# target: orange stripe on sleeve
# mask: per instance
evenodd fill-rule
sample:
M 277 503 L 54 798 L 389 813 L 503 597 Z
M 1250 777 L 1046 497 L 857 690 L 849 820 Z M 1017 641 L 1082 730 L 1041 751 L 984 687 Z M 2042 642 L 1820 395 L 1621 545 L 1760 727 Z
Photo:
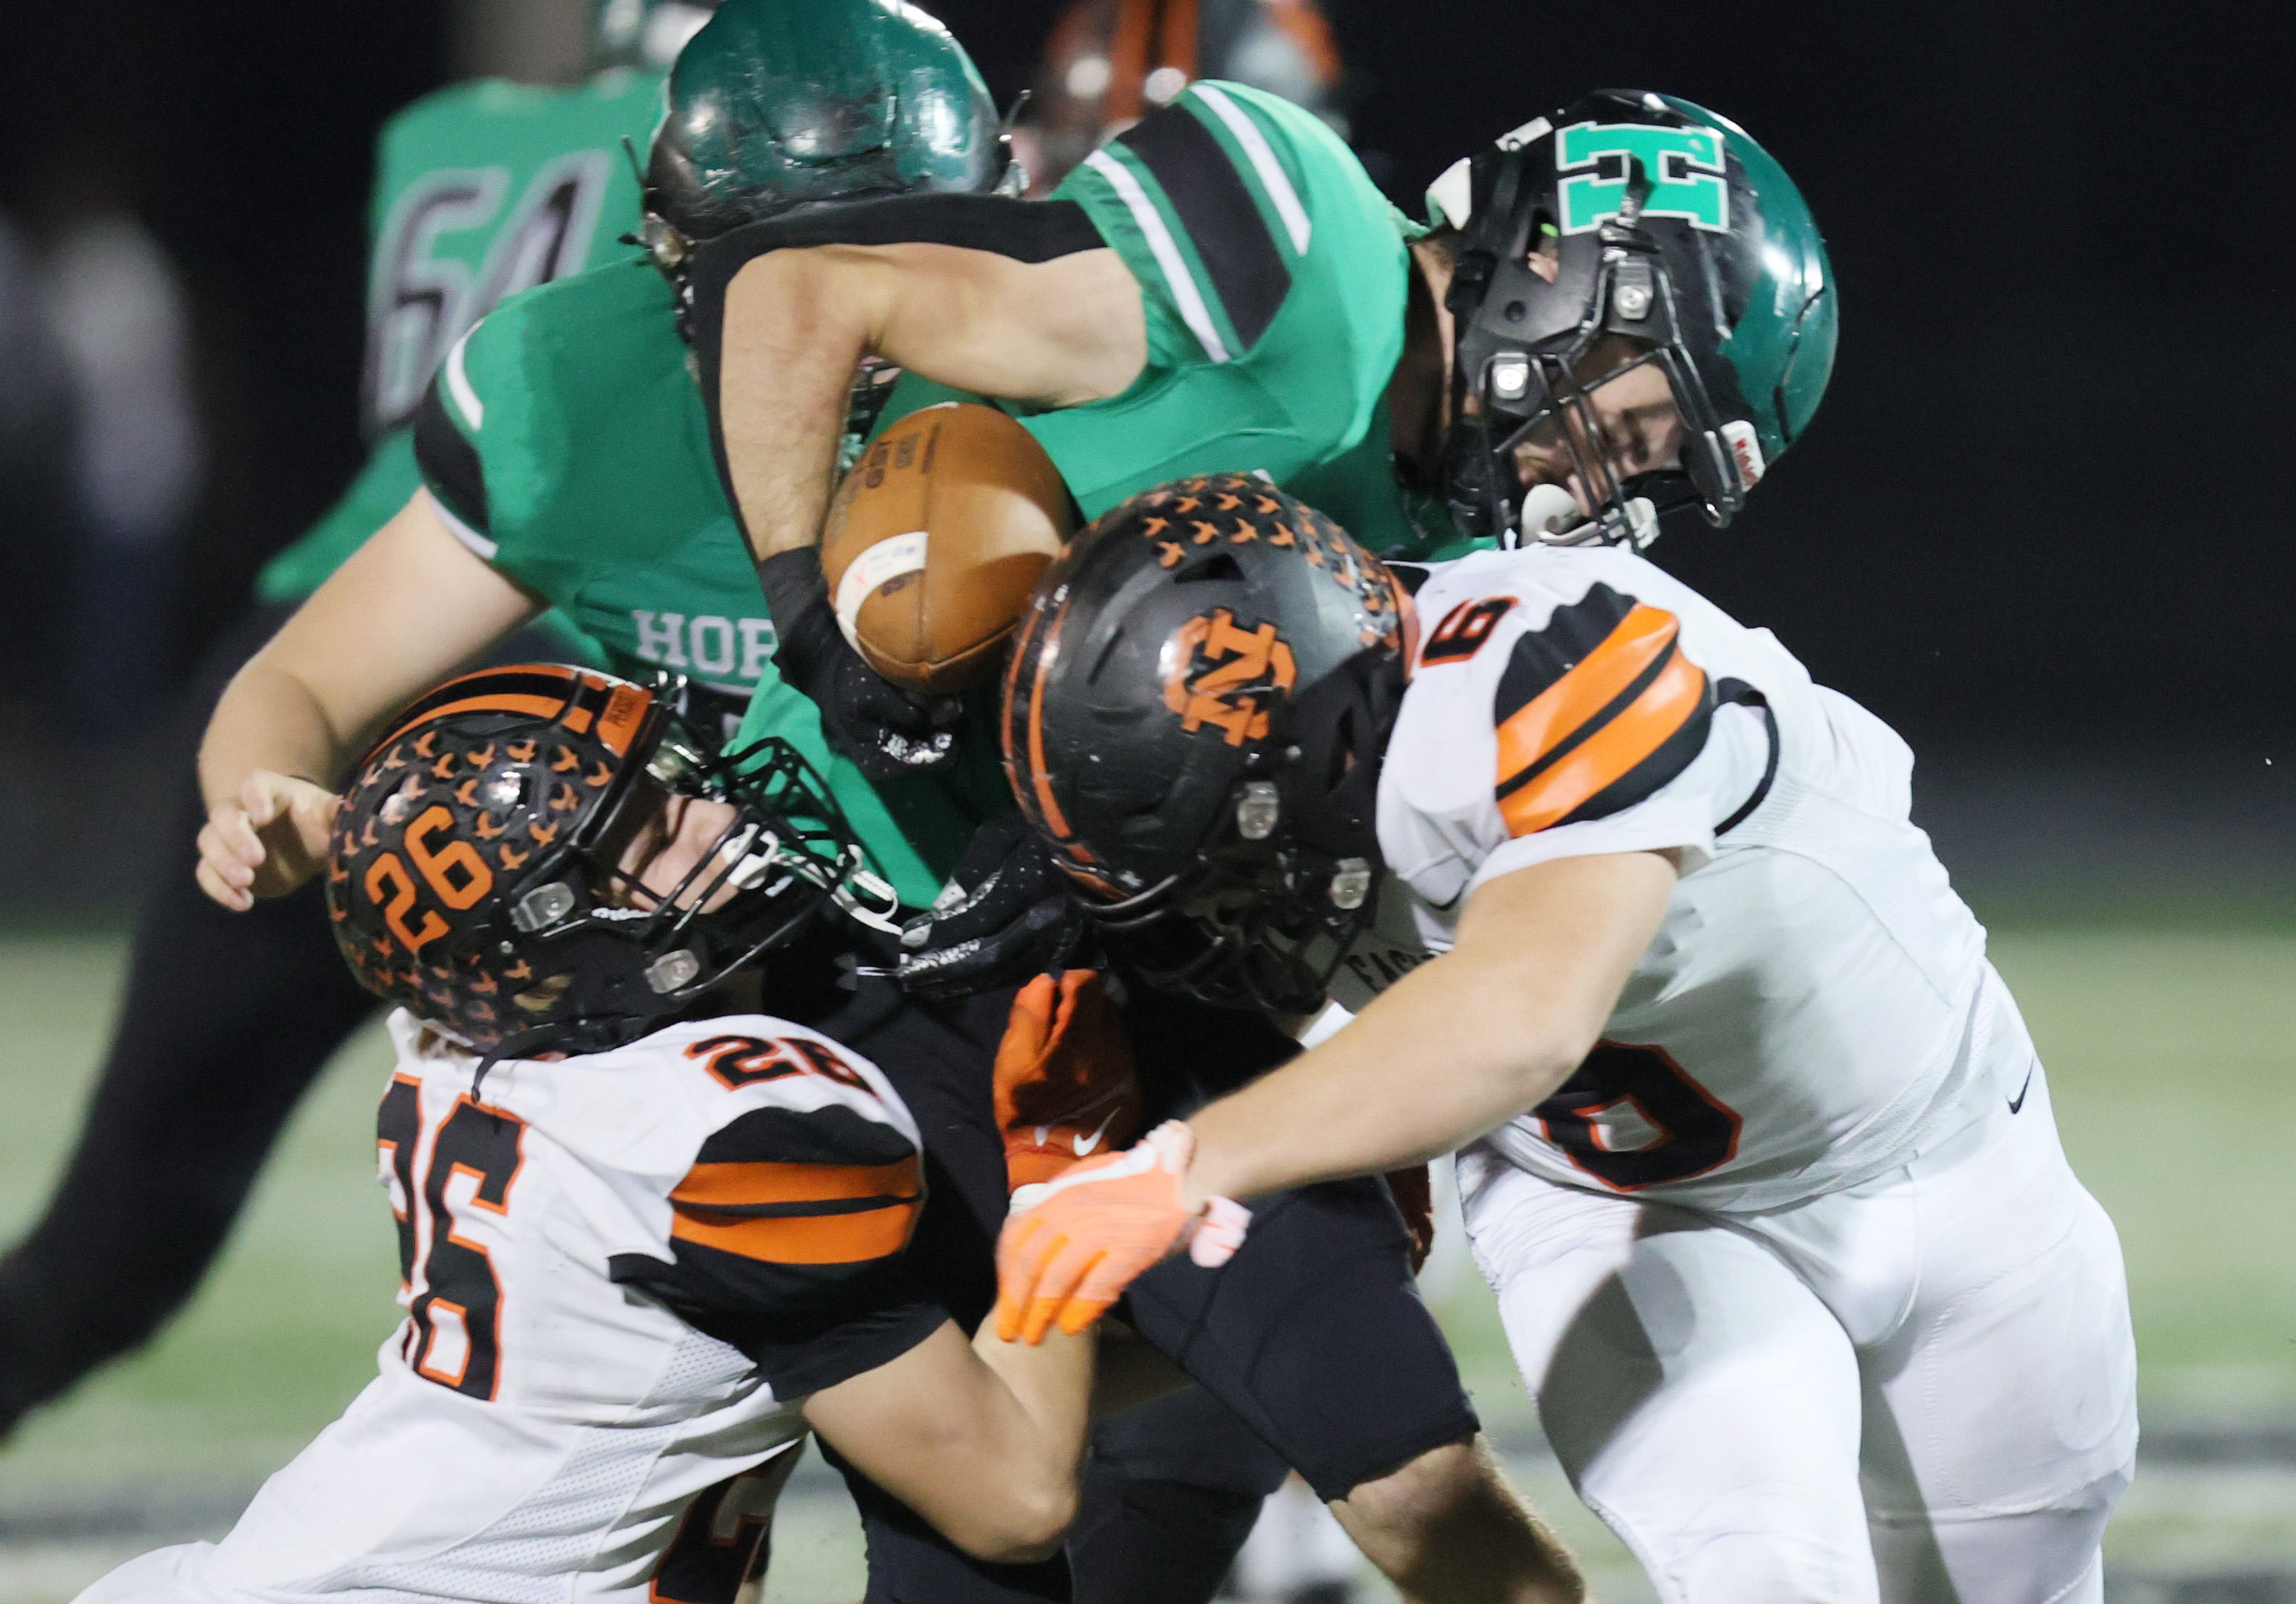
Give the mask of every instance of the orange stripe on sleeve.
M 695 1164 L 670 1196 L 673 1204 L 700 1209 L 731 1209 L 754 1205 L 849 1200 L 882 1197 L 914 1201 L 922 1190 L 919 1160 L 914 1156 L 893 1163 L 876 1166 L 767 1162 L 702 1163 Z
M 1499 800 L 1499 809 L 1512 835 L 1521 837 L 1552 827 L 1629 773 L 1699 713 L 1704 704 L 1706 683 L 1704 673 L 1677 652 L 1644 692 L 1602 728 L 1538 778 Z M 1670 641 L 1676 621 L 1660 612 Z M 1554 688 L 1560 689 L 1580 670 L 1575 670 Z M 1579 666 L 1593 662 L 1609 643 Z
M 1542 759 L 1629 687 L 1660 656 L 1678 635 L 1679 622 L 1671 613 L 1637 603 L 1594 651 L 1551 686 L 1510 716 L 1498 728 L 1498 783 L 1502 785 Z
M 857 1213 L 747 1218 L 674 1205 L 671 1237 L 754 1260 L 785 1264 L 832 1264 L 860 1263 L 891 1256 L 905 1248 L 919 1209 L 916 1203 L 909 1201 Z

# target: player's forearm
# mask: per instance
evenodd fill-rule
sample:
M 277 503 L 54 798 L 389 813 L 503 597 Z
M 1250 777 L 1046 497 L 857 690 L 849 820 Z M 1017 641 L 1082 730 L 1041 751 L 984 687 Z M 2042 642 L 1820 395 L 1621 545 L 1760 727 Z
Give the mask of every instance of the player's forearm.
M 1085 251 L 1038 263 L 1021 263 L 985 252 L 936 245 L 911 244 L 887 249 L 879 259 L 902 284 L 904 292 L 887 297 L 875 350 L 905 368 L 956 389 L 1049 408 L 1078 406 L 1122 394 L 1136 380 L 1147 360 L 1146 325 L 1138 286 L 1114 250 Z
M 879 320 L 871 303 L 868 266 L 842 261 L 834 251 L 786 251 L 758 257 L 742 268 L 727 290 L 720 354 L 718 401 L 720 432 L 737 513 L 757 561 L 819 540 L 852 374 L 874 341 Z
M 949 1491 L 932 1518 L 945 1533 L 975 1556 L 1003 1563 L 1032 1562 L 1056 1553 L 1076 1510 L 1078 1476 L 1089 1425 L 1095 1338 L 1090 1332 L 1074 1338 L 1056 1334 L 1037 1348 L 1000 1342 L 988 1321 L 976 1336 L 973 1350 L 991 1374 L 956 1470 L 971 1491 Z
M 1413 971 L 1324 1045 L 1188 1119 L 1197 1143 L 1185 1189 L 1191 1207 L 1214 1195 L 1242 1197 L 1314 1181 L 1388 1171 L 1437 1156 L 1526 1112 L 1556 1090 L 1593 1048 L 1634 966 L 1660 926 L 1676 880 L 1674 861 L 1663 853 L 1636 852 L 1560 860 L 1507 873 L 1476 889 L 1462 914 L 1456 949 Z
M 1083 1453 L 1092 1411 L 1097 1339 L 1092 1332 L 1074 1337 L 1058 1335 L 1037 1346 L 1004 1342 L 996 1337 L 993 1321 L 984 1321 L 973 1338 L 974 1350 L 1008 1394 L 1014 1409 L 1007 1419 L 1012 1447 L 1050 1497 L 1071 1497 L 1074 1474 Z
M 1506 993 L 1508 975 L 1455 951 L 1422 966 L 1378 999 L 1330 1041 L 1189 1117 L 1197 1148 L 1185 1181 L 1190 1207 L 1215 1195 L 1245 1198 L 1300 1185 L 1397 1169 L 1449 1152 L 1534 1106 L 1563 1082 L 1593 1044 L 1590 1032 L 1569 1029 L 1549 1012 Z
M 415 695 L 477 658 L 540 611 L 540 601 L 475 555 L 446 527 L 427 491 L 421 490 L 309 597 L 234 679 L 218 705 L 202 744 L 200 767 L 203 794 L 211 805 L 257 769 L 299 777 L 331 789 L 389 716 Z
M 263 770 L 304 778 L 331 789 L 345 756 L 343 741 L 308 687 L 258 654 L 234 676 L 219 701 L 202 739 L 197 765 L 202 797 L 209 809 L 236 795 L 249 774 Z

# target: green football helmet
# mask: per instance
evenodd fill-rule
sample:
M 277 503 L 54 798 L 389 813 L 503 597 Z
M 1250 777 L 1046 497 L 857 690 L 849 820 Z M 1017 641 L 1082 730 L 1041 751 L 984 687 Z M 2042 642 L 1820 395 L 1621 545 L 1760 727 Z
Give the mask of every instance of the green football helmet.
M 1447 499 L 1464 533 L 1504 539 L 1647 545 L 1667 509 L 1695 506 L 1718 528 L 1741 510 L 1748 491 L 1808 425 L 1832 373 L 1838 333 L 1838 297 L 1821 235 L 1803 198 L 1778 163 L 1734 123 L 1685 100 L 1638 91 L 1598 91 L 1510 133 L 1484 152 L 1456 163 L 1429 189 L 1430 223 L 1456 230 L 1456 271 L 1447 302 L 1455 320 L 1453 405 L 1444 465 Z M 1590 399 L 1593 391 L 1645 364 L 1663 371 L 1684 429 L 1678 462 L 1655 472 L 1621 478 Z M 1514 448 L 1537 438 L 1565 446 L 1593 516 L 1558 486 L 1521 484 Z
M 652 141 L 645 177 L 645 243 L 659 266 L 674 274 L 693 244 L 742 226 L 820 205 L 923 193 L 997 192 L 1013 170 L 1004 130 L 985 84 L 966 53 L 940 22 L 903 0 L 726 0 L 680 54 L 666 85 L 666 110 Z
M 619 66 L 668 69 L 691 38 L 708 21 L 718 0 L 592 0 L 594 62 L 599 69 Z

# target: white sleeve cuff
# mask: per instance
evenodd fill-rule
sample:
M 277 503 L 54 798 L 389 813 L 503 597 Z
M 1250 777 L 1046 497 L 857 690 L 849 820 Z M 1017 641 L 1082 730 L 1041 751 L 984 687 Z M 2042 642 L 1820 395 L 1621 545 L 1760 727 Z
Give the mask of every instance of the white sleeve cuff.
M 472 529 L 455 514 L 437 494 L 429 494 L 431 506 L 444 525 L 455 538 L 483 560 L 492 563 L 498 550 L 498 543 Z

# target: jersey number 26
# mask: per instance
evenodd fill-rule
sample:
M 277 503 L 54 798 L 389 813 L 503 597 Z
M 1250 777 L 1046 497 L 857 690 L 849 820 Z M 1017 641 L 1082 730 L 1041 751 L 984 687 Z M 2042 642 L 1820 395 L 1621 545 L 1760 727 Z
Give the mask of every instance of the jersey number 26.
M 394 1077 L 377 1114 L 379 1154 L 392 1189 L 398 1238 L 400 1274 L 410 1316 L 402 1357 L 423 1378 L 476 1398 L 493 1399 L 499 1378 L 502 1287 L 485 1248 L 457 1228 L 461 1210 L 504 1213 L 521 1163 L 524 1123 L 498 1110 L 480 1106 L 467 1095 L 458 1098 L 434 1133 L 420 1189 L 415 1183 L 415 1162 L 422 1134 L 420 1089 L 410 1078 Z M 416 1277 L 417 1240 L 427 1238 L 428 1247 Z M 454 1185 L 459 1177 L 472 1182 L 466 1193 Z

